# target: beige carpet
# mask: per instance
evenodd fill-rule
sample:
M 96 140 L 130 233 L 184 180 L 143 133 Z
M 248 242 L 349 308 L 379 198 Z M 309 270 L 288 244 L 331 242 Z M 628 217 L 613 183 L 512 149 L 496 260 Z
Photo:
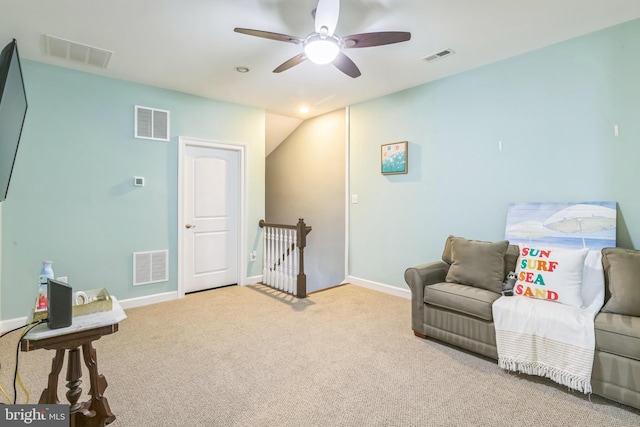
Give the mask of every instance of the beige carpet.
M 110 383 L 105 394 L 117 418 L 112 426 L 422 426 L 640 426 L 640 412 L 596 396 L 587 397 L 540 378 L 507 373 L 491 361 L 430 340 L 415 338 L 410 328 L 410 301 L 350 285 L 312 294 L 307 300 L 298 300 L 259 285 L 247 287 L 230 287 L 190 295 L 183 299 L 129 310 L 119 332 L 96 341 L 99 369 Z M 41 350 L 20 354 L 20 372 L 33 400 L 37 401 L 49 371 L 53 352 Z M 0 383 L 11 395 L 16 333 L 12 333 L 0 342 Z M 64 383 L 62 374 L 59 396 L 64 399 Z M 83 388 L 88 391 L 88 376 L 85 370 Z M 24 404 L 24 394 L 19 391 L 19 402 Z

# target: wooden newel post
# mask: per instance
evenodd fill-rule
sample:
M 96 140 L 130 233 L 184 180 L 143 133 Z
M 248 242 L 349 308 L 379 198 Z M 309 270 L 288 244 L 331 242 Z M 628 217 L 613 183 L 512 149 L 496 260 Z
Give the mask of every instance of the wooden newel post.
M 300 218 L 296 226 L 297 230 L 297 245 L 300 251 L 299 254 L 299 273 L 297 277 L 297 298 L 306 298 L 306 276 L 304 272 L 304 249 L 306 246 L 306 241 L 307 227 L 302 218 Z

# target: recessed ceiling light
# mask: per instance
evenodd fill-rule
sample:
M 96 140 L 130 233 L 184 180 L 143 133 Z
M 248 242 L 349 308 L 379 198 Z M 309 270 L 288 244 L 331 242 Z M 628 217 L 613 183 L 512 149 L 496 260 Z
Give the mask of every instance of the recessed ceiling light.
M 251 70 L 248 67 L 240 66 L 236 67 L 235 66 L 235 70 L 240 73 L 247 73 Z
M 305 106 L 303 106 L 299 108 L 299 112 L 303 114 L 305 114 L 309 112 L 309 108 Z

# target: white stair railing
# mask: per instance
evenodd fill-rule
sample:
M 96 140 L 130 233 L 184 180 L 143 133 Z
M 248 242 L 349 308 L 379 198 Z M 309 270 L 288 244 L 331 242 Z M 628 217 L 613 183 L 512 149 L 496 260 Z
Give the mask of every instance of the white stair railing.
M 306 225 L 301 217 L 296 225 L 269 224 L 262 220 L 258 224 L 264 229 L 263 264 L 263 283 L 274 288 L 301 298 L 306 298 L 306 276 L 304 272 L 304 248 L 306 244 L 306 235 L 311 231 L 312 227 Z

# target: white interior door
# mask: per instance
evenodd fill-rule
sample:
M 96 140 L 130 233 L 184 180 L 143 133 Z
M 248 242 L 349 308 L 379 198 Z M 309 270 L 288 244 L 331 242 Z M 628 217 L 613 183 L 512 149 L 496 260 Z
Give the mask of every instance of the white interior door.
M 183 228 L 184 254 L 182 260 L 185 271 L 184 278 L 184 292 L 186 293 L 238 283 L 238 218 L 239 170 L 240 156 L 238 151 L 187 145 L 184 150 L 183 160 L 184 168 Z

